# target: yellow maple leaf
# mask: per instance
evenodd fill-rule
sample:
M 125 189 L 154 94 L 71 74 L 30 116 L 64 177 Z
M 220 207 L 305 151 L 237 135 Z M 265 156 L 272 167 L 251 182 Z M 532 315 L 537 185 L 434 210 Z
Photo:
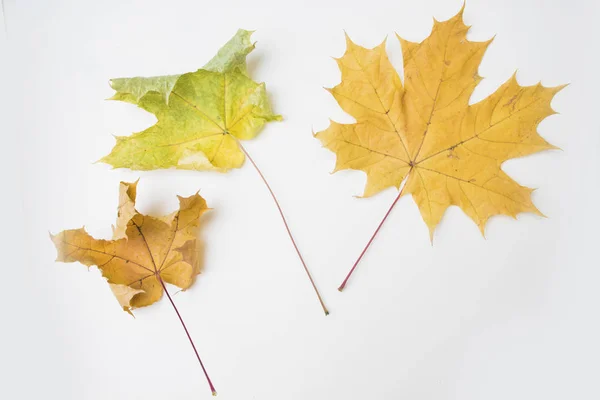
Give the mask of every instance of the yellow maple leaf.
M 79 262 L 88 266 L 96 265 L 108 282 L 117 299 L 125 311 L 129 312 L 135 308 L 151 305 L 160 299 L 164 290 L 163 281 L 177 286 L 184 290 L 192 285 L 195 277 L 200 271 L 196 248 L 197 242 L 195 231 L 199 223 L 199 217 L 208 209 L 205 201 L 198 193 L 188 198 L 179 197 L 180 206 L 178 211 L 162 217 L 154 217 L 141 214 L 135 210 L 136 190 L 137 183 L 129 183 L 121 182 L 120 187 L 118 219 L 114 231 L 113 240 L 103 240 L 95 239 L 86 232 L 84 228 L 63 231 L 50 237 L 57 248 L 57 261 L 66 262 Z
M 520 185 L 501 170 L 503 161 L 555 147 L 544 140 L 537 132 L 537 125 L 546 117 L 554 113 L 550 105 L 552 98 L 563 86 L 545 87 L 540 84 L 524 87 L 519 85 L 514 75 L 494 93 L 476 104 L 469 105 L 470 96 L 481 79 L 477 71 L 485 50 L 491 41 L 473 42 L 466 38 L 469 27 L 464 24 L 461 12 L 445 22 L 435 22 L 430 36 L 420 43 L 409 42 L 398 37 L 402 48 L 404 67 L 404 85 L 385 53 L 385 42 L 370 50 L 357 45 L 347 37 L 347 50 L 337 61 L 343 77 L 341 83 L 329 90 L 342 108 L 357 120 L 353 125 L 331 122 L 329 128 L 314 135 L 337 156 L 335 171 L 346 169 L 362 170 L 368 175 L 364 196 L 371 196 L 391 186 L 398 188 L 406 181 L 398 197 L 411 193 L 432 236 L 447 207 L 458 205 L 479 227 L 482 233 L 489 217 L 502 213 L 513 217 L 522 212 L 540 213 L 531 200 L 532 189 Z

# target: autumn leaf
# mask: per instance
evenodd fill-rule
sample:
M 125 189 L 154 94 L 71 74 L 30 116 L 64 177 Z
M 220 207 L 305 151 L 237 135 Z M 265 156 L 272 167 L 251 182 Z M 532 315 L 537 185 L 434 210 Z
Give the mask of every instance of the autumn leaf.
M 117 137 L 117 143 L 110 154 L 100 160 L 117 168 L 128 168 L 138 170 L 148 170 L 160 168 L 170 168 L 202 170 L 225 170 L 241 167 L 245 158 L 238 141 L 252 139 L 267 122 L 282 119 L 273 113 L 267 96 L 265 84 L 256 83 L 246 75 L 245 57 L 254 47 L 250 41 L 251 32 L 240 30 L 204 68 L 192 73 L 148 78 L 124 78 L 111 80 L 111 84 L 118 92 L 111 98 L 133 103 L 156 116 L 158 121 L 154 126 L 128 137 Z
M 357 120 L 354 124 L 331 123 L 327 129 L 316 134 L 323 145 L 336 153 L 337 158 L 335 170 L 352 169 L 364 171 L 368 177 L 363 197 L 371 196 L 389 187 L 403 188 L 391 207 L 405 194 L 411 194 L 430 232 L 431 238 L 446 209 L 452 205 L 459 206 L 478 226 L 482 233 L 489 218 L 501 214 L 514 217 L 521 212 L 531 212 L 542 215 L 531 200 L 532 189 L 520 185 L 500 169 L 504 161 L 555 147 L 544 140 L 537 132 L 537 125 L 546 117 L 555 113 L 550 106 L 553 96 L 564 87 L 520 86 L 514 75 L 494 93 L 480 102 L 470 105 L 469 100 L 481 78 L 477 71 L 484 53 L 491 41 L 473 42 L 466 38 L 469 27 L 464 24 L 462 8 L 457 15 L 444 22 L 435 21 L 431 35 L 420 43 L 409 42 L 399 37 L 404 60 L 404 84 L 386 56 L 385 42 L 372 49 L 362 48 L 346 37 L 347 50 L 337 62 L 342 74 L 342 83 L 329 90 L 342 108 Z M 340 289 L 344 288 L 348 278 L 364 254 L 366 247 Z M 389 215 L 389 210 L 375 234 Z
M 111 86 L 117 91 L 111 99 L 132 103 L 157 116 L 156 124 L 145 130 L 126 137 L 116 137 L 117 143 L 109 154 L 100 160 L 117 168 L 127 168 L 137 170 L 150 170 L 164 168 L 196 170 L 208 170 L 224 172 L 242 166 L 246 158 L 250 160 L 268 189 L 277 207 L 293 245 L 324 311 L 328 312 L 295 242 L 281 208 L 266 179 L 241 142 L 255 137 L 267 122 L 281 120 L 281 116 L 273 114 L 264 83 L 257 83 L 248 76 L 245 57 L 255 48 L 250 38 L 252 32 L 240 30 L 202 69 L 190 73 L 146 78 L 121 78 L 111 80 Z
M 172 284 L 184 290 L 189 288 L 200 271 L 200 265 L 197 253 L 197 244 L 196 231 L 199 225 L 199 218 L 208 209 L 205 200 L 198 194 L 185 198 L 179 196 L 179 210 L 166 216 L 156 217 L 141 214 L 135 208 L 137 183 L 120 183 L 117 224 L 113 227 L 113 240 L 94 239 L 82 228 L 63 231 L 50 236 L 57 250 L 57 261 L 68 263 L 79 262 L 88 266 L 97 266 L 124 310 L 129 313 L 136 308 L 148 306 L 158 301 L 166 293 L 182 324 L 195 351 L 195 347 L 184 323 L 166 288 L 165 282 Z M 197 352 L 195 352 L 205 374 L 212 392 L 216 393 Z
M 100 240 L 92 238 L 83 228 L 63 231 L 51 237 L 57 249 L 58 255 L 57 261 L 66 262 L 79 262 L 88 266 L 96 265 L 108 282 L 124 296 L 115 294 L 124 310 L 128 312 L 133 309 L 150 305 L 159 300 L 163 293 L 160 279 L 177 286 L 184 290 L 191 286 L 195 277 L 199 272 L 199 263 L 194 251 L 190 254 L 187 249 L 196 247 L 195 229 L 199 226 L 199 218 L 207 209 L 205 200 L 198 194 L 185 198 L 179 198 L 180 206 L 179 211 L 160 218 L 143 215 L 135 210 L 136 188 L 137 183 L 122 183 L 120 185 L 120 200 L 117 224 L 114 228 L 114 240 Z

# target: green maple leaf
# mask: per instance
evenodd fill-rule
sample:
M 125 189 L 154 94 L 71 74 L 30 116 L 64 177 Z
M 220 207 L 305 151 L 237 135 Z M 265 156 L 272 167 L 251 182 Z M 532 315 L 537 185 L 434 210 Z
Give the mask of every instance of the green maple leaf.
M 240 148 L 238 141 L 254 138 L 267 121 L 281 120 L 280 116 L 273 113 L 267 96 L 265 84 L 253 81 L 246 73 L 246 57 L 255 47 L 250 41 L 251 31 L 240 30 L 202 69 L 192 73 L 144 78 L 120 78 L 111 80 L 111 86 L 117 91 L 112 99 L 133 103 L 156 116 L 158 121 L 152 127 L 127 137 L 117 137 L 117 142 L 111 153 L 100 160 L 117 168 L 127 168 L 141 170 L 168 168 L 203 170 L 226 170 L 240 167 L 244 161 L 244 153 Z

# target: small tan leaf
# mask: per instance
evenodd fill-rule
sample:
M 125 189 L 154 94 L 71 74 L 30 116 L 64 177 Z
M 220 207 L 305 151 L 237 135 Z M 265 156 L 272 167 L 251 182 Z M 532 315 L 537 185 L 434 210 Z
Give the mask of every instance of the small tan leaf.
M 66 262 L 79 262 L 88 266 L 96 265 L 107 280 L 123 309 L 128 312 L 132 309 L 149 305 L 159 300 L 163 293 L 163 287 L 159 279 L 177 286 L 184 290 L 190 287 L 200 270 L 196 249 L 197 241 L 195 231 L 199 224 L 199 218 L 207 209 L 205 200 L 198 194 L 185 198 L 179 197 L 180 206 L 178 211 L 163 217 L 154 217 L 141 214 L 135 210 L 136 189 L 137 183 L 127 183 L 121 182 L 120 188 L 118 217 L 113 240 L 100 240 L 92 238 L 83 228 L 65 231 L 50 236 L 58 252 L 57 261 Z

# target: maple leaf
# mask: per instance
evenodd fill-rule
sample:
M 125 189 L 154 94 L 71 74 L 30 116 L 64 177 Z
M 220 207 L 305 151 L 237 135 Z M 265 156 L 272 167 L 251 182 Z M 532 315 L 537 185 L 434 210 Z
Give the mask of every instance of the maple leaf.
M 546 117 L 554 113 L 550 105 L 553 96 L 564 87 L 520 86 L 514 75 L 495 92 L 480 102 L 470 105 L 468 100 L 481 79 L 477 71 L 485 50 L 492 40 L 481 42 L 470 42 L 466 36 L 469 29 L 463 22 L 463 8 L 457 15 L 444 22 L 435 21 L 431 35 L 420 43 L 409 42 L 398 36 L 402 49 L 404 68 L 404 86 L 385 53 L 385 42 L 370 50 L 354 44 L 346 35 L 347 50 L 337 62 L 342 74 L 342 83 L 329 90 L 342 108 L 357 120 L 353 125 L 331 122 L 329 127 L 315 135 L 323 145 L 336 153 L 336 171 L 344 169 L 363 170 L 367 175 L 364 197 L 371 196 L 389 187 L 399 188 L 405 183 L 390 210 L 402 195 L 411 194 L 430 232 L 430 238 L 446 210 L 451 205 L 457 205 L 476 223 L 483 234 L 486 223 L 491 216 L 501 214 L 514 217 L 520 212 L 531 212 L 542 215 L 531 201 L 531 189 L 520 185 L 501 170 L 503 161 L 555 147 L 544 140 L 537 132 L 537 125 Z M 364 254 L 365 249 L 353 267 L 352 272 Z
M 51 236 L 58 253 L 57 262 L 79 262 L 88 266 L 96 265 L 111 286 L 124 310 L 128 312 L 133 309 L 150 305 L 159 300 L 163 293 L 160 279 L 177 286 L 184 290 L 190 287 L 200 270 L 198 260 L 195 255 L 196 241 L 195 230 L 198 226 L 200 217 L 207 209 L 205 200 L 198 194 L 185 198 L 179 197 L 180 207 L 178 211 L 163 217 L 154 217 L 141 214 L 135 210 L 136 189 L 137 183 L 120 182 L 120 200 L 117 223 L 114 228 L 114 240 L 104 240 L 94 239 L 83 228 L 63 231 Z
M 172 168 L 202 170 L 225 170 L 241 167 L 244 161 L 244 152 L 240 149 L 239 140 L 246 140 L 254 138 L 266 122 L 281 120 L 280 116 L 272 113 L 264 83 L 256 83 L 246 75 L 245 57 L 254 47 L 250 41 L 251 32 L 240 30 L 204 68 L 192 73 L 148 78 L 123 78 L 111 80 L 111 84 L 118 92 L 111 98 L 136 104 L 141 108 L 156 115 L 158 121 L 154 126 L 128 137 L 117 137 L 117 143 L 110 154 L 100 160 L 117 168 L 127 168 L 139 170 L 147 170 L 161 168 Z
M 276 205 L 294 247 L 326 316 L 328 312 L 295 242 L 282 210 L 266 179 L 240 141 L 254 138 L 267 122 L 281 120 L 281 116 L 273 113 L 267 96 L 265 84 L 253 81 L 248 75 L 246 67 L 246 56 L 256 47 L 250 40 L 251 32 L 240 29 L 203 68 L 191 73 L 145 78 L 141 77 L 112 79 L 111 86 L 117 91 L 111 99 L 133 103 L 156 116 L 157 123 L 144 131 L 135 133 L 128 137 L 116 137 L 117 143 L 109 154 L 100 160 L 117 168 L 128 168 L 136 170 L 150 170 L 164 168 L 219 171 L 225 172 L 233 168 L 240 168 L 247 157 L 267 187 Z
M 57 250 L 57 261 L 68 263 L 79 262 L 88 266 L 97 266 L 106 279 L 123 310 L 129 313 L 136 308 L 148 306 L 156 302 L 166 293 L 185 330 L 197 356 L 213 394 L 216 392 L 207 374 L 185 325 L 166 287 L 165 282 L 175 285 L 184 290 L 190 287 L 200 270 L 197 248 L 196 230 L 199 225 L 199 218 L 208 209 L 205 201 L 198 193 L 187 198 L 179 197 L 179 210 L 166 216 L 156 217 L 140 214 L 135 208 L 137 183 L 120 182 L 119 205 L 117 222 L 113 229 L 113 240 L 95 239 L 86 232 L 84 228 L 68 230 L 50 236 Z

